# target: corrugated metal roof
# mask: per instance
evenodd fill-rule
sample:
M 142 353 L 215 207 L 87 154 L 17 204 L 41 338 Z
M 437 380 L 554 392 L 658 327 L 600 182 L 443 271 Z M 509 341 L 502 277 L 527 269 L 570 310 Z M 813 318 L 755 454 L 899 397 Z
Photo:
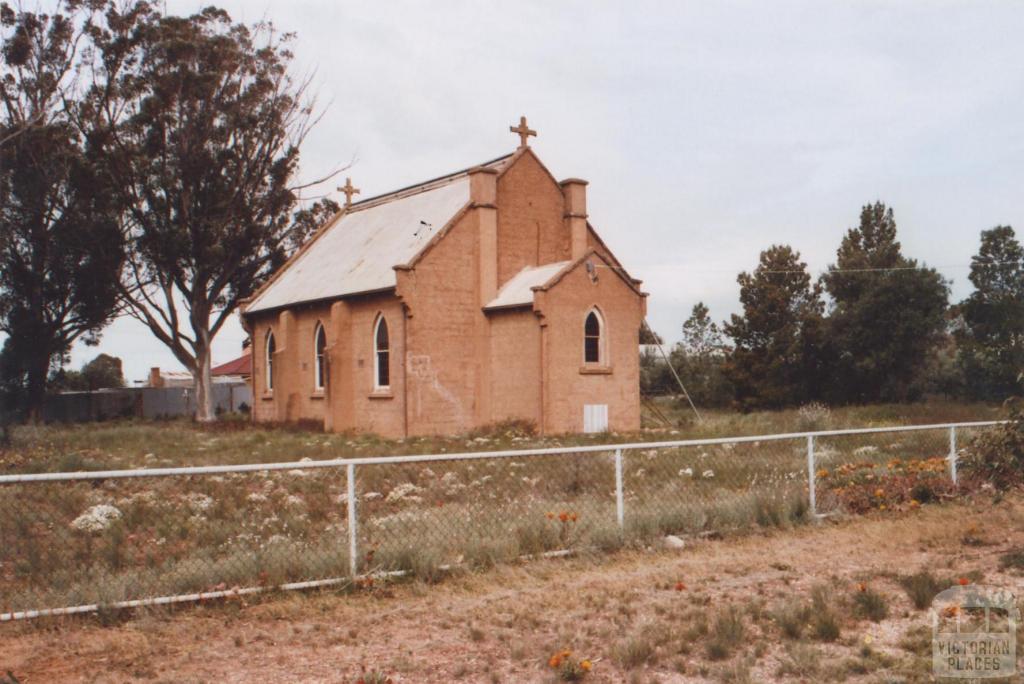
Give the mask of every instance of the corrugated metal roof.
M 532 304 L 534 299 L 534 293 L 532 288 L 544 286 L 572 261 L 561 261 L 534 267 L 526 267 L 507 282 L 501 289 L 493 300 L 486 305 L 484 309 L 493 309 Z
M 354 204 L 321 233 L 308 248 L 283 267 L 283 271 L 244 309 L 246 314 L 306 302 L 386 289 L 396 286 L 395 266 L 407 263 L 470 201 L 467 170 Z M 487 162 L 482 166 L 498 167 L 512 156 L 508 155 Z

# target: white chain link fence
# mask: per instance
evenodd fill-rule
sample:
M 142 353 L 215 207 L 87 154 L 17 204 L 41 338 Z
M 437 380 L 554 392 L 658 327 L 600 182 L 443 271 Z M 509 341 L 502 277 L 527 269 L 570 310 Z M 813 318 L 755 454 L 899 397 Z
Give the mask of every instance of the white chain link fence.
M 785 526 L 822 515 L 922 504 L 955 494 L 958 441 L 996 423 L 984 422 L 566 448 L 241 465 L 0 476 L 0 621 L 119 608 L 193 601 L 279 590 L 344 585 L 383 573 L 411 573 L 429 580 L 455 566 L 481 567 L 526 556 L 567 554 L 580 549 L 612 550 L 627 545 L 650 545 L 674 537 L 721 533 L 751 527 Z

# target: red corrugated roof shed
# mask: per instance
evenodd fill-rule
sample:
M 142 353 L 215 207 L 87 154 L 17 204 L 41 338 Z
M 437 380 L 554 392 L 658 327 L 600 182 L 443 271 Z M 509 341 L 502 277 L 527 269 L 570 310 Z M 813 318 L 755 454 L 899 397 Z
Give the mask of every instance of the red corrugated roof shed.
M 243 356 L 218 366 L 211 369 L 212 376 L 232 376 L 236 375 L 243 376 L 247 376 L 251 375 L 252 369 L 252 362 L 251 353 L 246 352 Z

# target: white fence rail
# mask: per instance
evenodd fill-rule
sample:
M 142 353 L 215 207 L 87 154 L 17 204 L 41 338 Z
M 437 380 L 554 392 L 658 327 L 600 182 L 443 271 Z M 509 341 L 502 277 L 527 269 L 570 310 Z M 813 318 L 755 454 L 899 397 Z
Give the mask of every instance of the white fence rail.
M 379 573 L 429 573 L 459 564 L 485 564 L 518 557 L 566 553 L 583 546 L 611 549 L 629 543 L 648 543 L 667 534 L 690 534 L 751 525 L 782 525 L 867 504 L 862 500 L 846 501 L 840 493 L 878 482 L 877 494 L 896 481 L 928 498 L 957 485 L 957 438 L 998 424 L 986 421 L 673 441 L 235 465 L 1 475 L 0 488 L 0 621 L 229 597 L 262 592 L 341 585 Z

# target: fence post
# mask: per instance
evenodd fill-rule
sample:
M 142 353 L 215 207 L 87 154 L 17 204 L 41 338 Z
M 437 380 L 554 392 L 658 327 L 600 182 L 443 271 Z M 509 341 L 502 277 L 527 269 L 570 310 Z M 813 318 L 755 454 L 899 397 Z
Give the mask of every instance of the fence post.
M 357 536 L 356 492 L 355 483 L 355 464 L 349 462 L 346 466 L 347 492 L 347 500 L 349 543 L 350 576 L 353 581 L 357 577 L 358 565 Z
M 956 426 L 950 427 L 949 440 L 950 445 L 949 456 L 949 464 L 952 481 L 955 486 L 958 484 L 957 465 L 957 443 Z
M 615 452 L 615 465 L 617 520 L 620 529 L 624 528 L 624 504 L 623 481 L 623 471 L 622 450 L 618 448 Z
M 807 462 L 809 490 L 809 503 L 811 515 L 817 517 L 816 496 L 816 475 L 814 445 L 814 435 L 808 435 L 807 440 Z

